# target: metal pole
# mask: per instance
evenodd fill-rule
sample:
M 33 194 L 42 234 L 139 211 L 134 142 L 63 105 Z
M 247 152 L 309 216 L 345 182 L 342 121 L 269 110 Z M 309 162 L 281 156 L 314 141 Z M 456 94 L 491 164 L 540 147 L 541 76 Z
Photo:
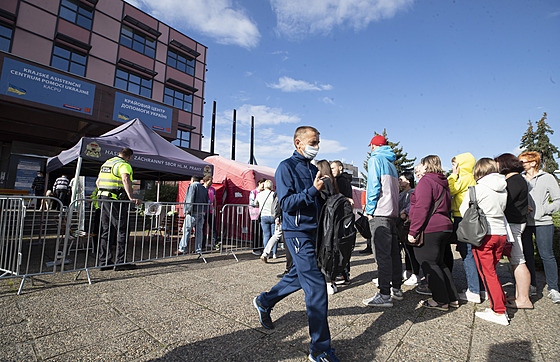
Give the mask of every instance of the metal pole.
M 75 198 L 76 191 L 79 180 L 80 170 L 81 172 L 82 160 L 83 160 L 81 156 L 78 157 L 78 158 L 75 175 L 74 179 L 74 183 L 72 189 L 72 195 L 71 200 L 74 200 Z
M 214 154 L 215 139 L 215 134 L 216 114 L 216 101 L 213 101 L 213 108 L 212 119 L 211 132 L 211 136 L 210 153 L 213 154 Z
M 249 162 L 252 166 L 254 163 L 254 116 L 251 116 L 251 131 L 250 150 L 250 158 Z
M 231 159 L 234 160 L 235 160 L 235 151 L 236 133 L 236 109 L 234 109 L 233 112 L 233 121 L 232 140 L 232 150 Z
M 160 187 L 161 179 L 158 175 L 157 187 L 157 191 L 156 202 L 159 202 L 160 196 Z

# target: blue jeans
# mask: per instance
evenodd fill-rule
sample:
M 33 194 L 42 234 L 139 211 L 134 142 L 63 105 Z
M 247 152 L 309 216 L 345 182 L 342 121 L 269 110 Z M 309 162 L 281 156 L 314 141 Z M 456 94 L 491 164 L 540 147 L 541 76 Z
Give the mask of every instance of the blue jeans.
M 308 237 L 300 237 L 296 238 L 286 237 L 285 242 L 288 249 L 293 258 L 294 265 L 286 275 L 268 292 L 262 293 L 258 298 L 262 306 L 266 308 L 272 308 L 280 301 L 287 296 L 301 289 L 304 291 L 311 341 L 310 350 L 312 353 L 323 352 L 331 348 L 330 342 L 331 342 L 330 332 L 327 319 L 328 303 L 326 287 L 324 276 L 318 268 L 315 252 L 315 241 Z
M 193 225 L 195 228 L 195 252 L 201 252 L 204 227 L 204 218 L 205 214 L 199 213 L 193 213 L 195 214 L 185 216 L 183 228 L 183 235 L 180 242 L 179 247 L 179 251 L 186 253 L 188 250 L 188 241 L 190 240 L 191 232 Z
M 178 250 L 184 253 L 186 253 L 187 252 L 188 242 L 190 240 L 193 224 L 191 215 L 185 215 L 185 218 L 183 224 L 183 234 L 178 247 Z
M 261 225 L 263 232 L 263 246 L 266 248 L 268 242 L 274 233 L 275 229 L 275 220 L 273 216 L 261 216 Z M 277 249 L 277 244 L 276 244 L 273 249 L 273 255 L 276 255 Z
M 553 251 L 553 244 L 554 224 L 549 225 L 533 226 L 527 226 L 522 235 L 523 250 L 526 261 L 526 264 L 529 269 L 531 276 L 531 285 L 536 286 L 536 279 L 534 254 L 533 233 L 535 236 L 535 241 L 541 258 L 543 263 L 546 281 L 549 290 L 553 289 L 558 291 L 558 272 L 557 263 Z
M 459 252 L 463 260 L 463 266 L 465 271 L 467 283 L 468 290 L 473 293 L 478 294 L 480 293 L 479 273 L 477 268 L 472 250 L 471 244 L 466 243 L 458 241 L 456 250 Z

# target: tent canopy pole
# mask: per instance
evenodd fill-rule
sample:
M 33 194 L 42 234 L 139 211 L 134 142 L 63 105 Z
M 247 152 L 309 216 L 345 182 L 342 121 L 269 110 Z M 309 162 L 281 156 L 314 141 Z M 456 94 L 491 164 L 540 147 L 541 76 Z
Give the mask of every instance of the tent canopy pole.
M 159 202 L 160 198 L 160 189 L 161 177 L 159 176 L 158 175 L 157 188 L 156 202 Z
M 81 156 L 79 156 L 77 162 L 76 170 L 74 178 L 74 182 L 72 188 L 72 195 L 71 200 L 74 200 L 75 198 L 80 173 L 82 165 L 82 160 L 83 160 Z

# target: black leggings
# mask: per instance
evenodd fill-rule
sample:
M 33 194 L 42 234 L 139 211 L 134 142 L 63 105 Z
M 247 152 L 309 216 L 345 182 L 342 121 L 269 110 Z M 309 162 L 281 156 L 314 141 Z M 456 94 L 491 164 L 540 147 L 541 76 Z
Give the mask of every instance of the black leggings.
M 416 258 L 415 253 L 415 247 L 407 244 L 403 244 L 403 248 L 405 252 L 405 267 L 407 271 L 411 270 L 413 274 L 418 275 L 419 275 L 420 269 L 420 265 Z
M 445 249 L 449 247 L 448 240 L 452 233 L 449 232 L 424 233 L 424 243 L 421 247 L 417 247 L 415 251 L 416 258 L 420 264 L 425 275 L 428 281 L 428 285 L 432 293 L 432 297 L 437 303 L 446 304 L 458 300 L 458 294 L 450 271 L 444 260 L 445 256 Z

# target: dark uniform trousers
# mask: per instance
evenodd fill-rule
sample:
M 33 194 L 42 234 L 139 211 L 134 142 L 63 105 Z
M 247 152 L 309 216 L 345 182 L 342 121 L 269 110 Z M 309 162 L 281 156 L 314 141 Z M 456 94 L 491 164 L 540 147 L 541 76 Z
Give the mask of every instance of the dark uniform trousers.
M 129 203 L 125 202 L 120 202 L 108 196 L 100 196 L 101 216 L 101 233 L 100 240 L 99 265 L 108 265 L 113 264 L 113 257 L 111 249 L 115 246 L 109 244 L 114 243 L 116 234 L 116 257 L 115 264 L 120 264 L 125 262 L 126 245 L 128 232 L 128 213 Z M 103 200 L 113 200 L 113 202 L 107 202 Z

